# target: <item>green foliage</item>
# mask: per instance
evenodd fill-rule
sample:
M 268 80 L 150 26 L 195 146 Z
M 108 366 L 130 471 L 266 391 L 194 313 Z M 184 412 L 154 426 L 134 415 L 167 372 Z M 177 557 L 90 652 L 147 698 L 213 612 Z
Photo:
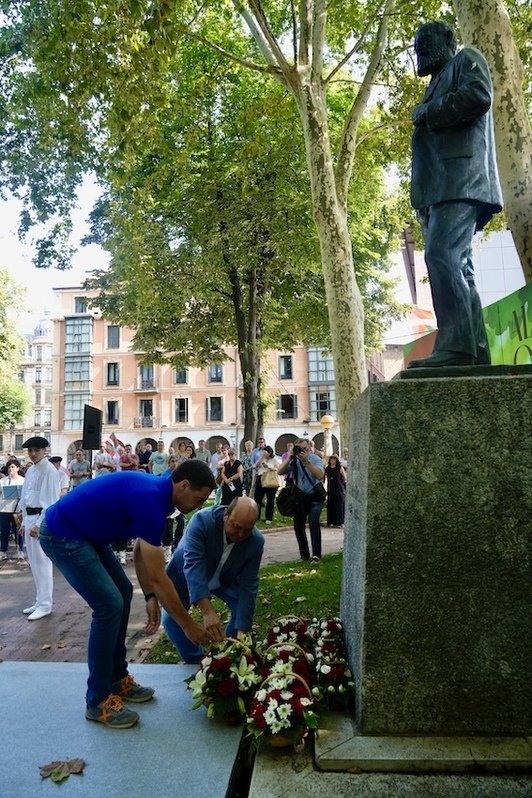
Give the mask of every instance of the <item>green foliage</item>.
M 258 640 L 264 639 L 268 630 L 276 619 L 290 613 L 309 619 L 327 614 L 339 615 L 342 566 L 342 554 L 324 555 L 318 567 L 305 563 L 284 563 L 280 565 L 268 566 L 261 569 L 259 591 L 253 633 Z M 165 634 L 161 634 L 145 662 L 163 664 L 171 664 L 181 661 L 179 655 Z M 214 597 L 213 605 L 217 611 L 222 613 L 222 621 L 226 620 L 227 606 Z M 201 616 L 197 610 L 193 610 L 194 617 L 201 622 Z

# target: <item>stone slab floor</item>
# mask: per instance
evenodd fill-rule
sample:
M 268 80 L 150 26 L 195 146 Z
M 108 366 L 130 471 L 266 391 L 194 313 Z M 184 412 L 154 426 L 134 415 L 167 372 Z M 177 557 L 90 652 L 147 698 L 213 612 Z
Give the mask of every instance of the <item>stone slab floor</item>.
M 109 796 L 116 798 L 148 798 L 153 795 L 162 798 L 224 798 L 238 751 L 242 730 L 209 720 L 202 709 L 192 711 L 192 694 L 182 681 L 195 670 L 194 666 L 176 665 L 131 665 L 131 674 L 141 683 L 155 687 L 156 696 L 152 701 L 136 706 L 141 718 L 137 726 L 127 730 L 112 730 L 84 719 L 84 701 L 87 667 L 85 663 L 0 662 L 0 728 L 3 742 L 0 760 L 0 798 L 44 798 L 61 794 L 61 798 L 91 798 Z M 82 757 L 86 763 L 83 775 L 72 775 L 60 785 L 40 777 L 39 767 L 52 761 Z

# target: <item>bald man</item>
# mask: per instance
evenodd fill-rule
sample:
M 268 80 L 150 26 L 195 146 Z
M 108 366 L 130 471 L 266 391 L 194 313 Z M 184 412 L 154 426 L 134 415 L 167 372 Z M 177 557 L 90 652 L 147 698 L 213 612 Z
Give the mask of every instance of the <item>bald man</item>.
M 259 508 L 255 501 L 247 497 L 241 497 L 232 501 L 228 507 L 217 506 L 198 511 L 192 518 L 180 543 L 167 567 L 167 573 L 174 584 L 183 604 L 187 609 L 193 604 L 197 605 L 203 616 L 203 623 L 214 642 L 222 641 L 226 636 L 237 637 L 251 630 L 255 611 L 259 580 L 259 569 L 264 546 L 264 538 L 255 525 L 259 515 Z M 198 663 L 203 655 L 202 648 L 193 644 L 173 618 L 163 610 L 163 623 L 168 636 L 186 663 Z M 211 603 L 212 594 L 226 603 L 232 613 L 225 631 Z

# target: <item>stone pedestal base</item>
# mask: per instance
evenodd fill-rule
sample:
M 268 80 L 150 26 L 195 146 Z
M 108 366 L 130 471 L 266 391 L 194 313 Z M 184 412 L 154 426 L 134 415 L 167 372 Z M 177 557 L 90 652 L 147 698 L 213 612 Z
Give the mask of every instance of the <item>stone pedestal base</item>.
M 355 771 L 379 773 L 449 773 L 462 774 L 474 772 L 491 773 L 532 773 L 532 738 L 461 737 L 369 736 L 359 734 L 351 720 L 334 713 L 320 720 L 320 729 L 316 736 L 315 749 L 315 761 L 318 768 L 325 771 L 351 772 Z
M 371 385 L 353 406 L 343 569 L 342 614 L 356 686 L 356 725 L 360 735 L 434 737 L 528 737 L 532 732 L 532 379 L 528 376 L 415 379 Z

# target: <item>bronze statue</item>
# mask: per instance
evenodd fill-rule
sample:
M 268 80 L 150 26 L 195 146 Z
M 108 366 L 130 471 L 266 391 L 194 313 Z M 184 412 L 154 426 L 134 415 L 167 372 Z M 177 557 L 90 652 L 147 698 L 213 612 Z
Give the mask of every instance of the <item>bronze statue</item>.
M 483 55 L 475 48 L 467 47 L 457 53 L 457 40 L 453 28 L 445 22 L 429 22 L 418 29 L 414 41 L 418 76 L 432 75 L 421 104 L 413 109 L 411 200 L 420 220 L 425 244 L 425 255 L 438 329 L 434 352 L 426 358 L 409 362 L 409 368 L 485 364 L 491 361 L 480 301 L 475 285 L 472 258 L 472 240 L 475 232 L 482 229 L 494 214 L 502 210 L 502 196 L 497 171 L 491 107 L 493 92 L 488 65 Z

